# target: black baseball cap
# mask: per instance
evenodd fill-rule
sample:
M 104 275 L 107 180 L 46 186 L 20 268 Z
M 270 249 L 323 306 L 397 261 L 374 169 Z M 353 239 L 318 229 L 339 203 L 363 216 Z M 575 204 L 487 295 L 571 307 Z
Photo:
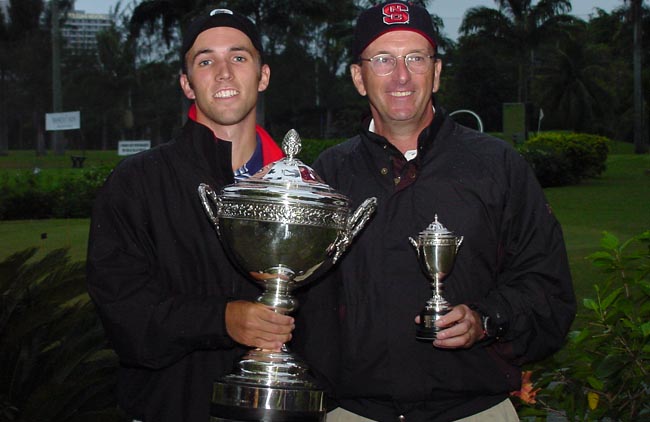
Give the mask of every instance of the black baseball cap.
M 219 8 L 213 10 L 207 14 L 198 17 L 193 20 L 185 30 L 181 50 L 181 64 L 183 73 L 187 72 L 185 61 L 185 56 L 201 33 L 209 29 L 219 27 L 230 27 L 239 30 L 248 36 L 254 46 L 262 57 L 263 53 L 261 38 L 256 26 L 250 19 L 243 15 L 229 9 Z
M 382 35 L 389 32 L 398 30 L 413 31 L 423 36 L 430 42 L 434 49 L 434 53 L 437 49 L 436 36 L 431 17 L 425 8 L 407 1 L 389 1 L 367 9 L 361 13 L 357 20 L 352 49 L 353 56 L 356 60 L 367 46 Z

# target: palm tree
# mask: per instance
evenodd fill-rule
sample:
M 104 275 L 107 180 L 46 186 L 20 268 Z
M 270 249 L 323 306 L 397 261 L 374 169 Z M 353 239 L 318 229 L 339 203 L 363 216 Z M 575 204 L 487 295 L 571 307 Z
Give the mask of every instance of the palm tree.
M 494 0 L 499 8 L 478 7 L 470 8 L 466 13 L 460 28 L 461 34 L 467 36 L 476 36 L 486 43 L 492 43 L 498 45 L 505 56 L 511 55 L 512 59 L 518 70 L 518 102 L 528 102 L 528 86 L 535 57 L 535 52 L 542 43 L 558 36 L 567 24 L 573 24 L 576 19 L 566 14 L 571 11 L 571 0 L 541 0 L 534 5 L 531 0 Z
M 136 39 L 145 28 L 149 36 L 159 30 L 166 43 L 170 44 L 178 33 L 178 29 L 184 27 L 190 16 L 210 4 L 208 0 L 144 0 L 133 11 L 130 22 L 131 33 Z
M 538 76 L 535 81 L 536 91 L 540 92 L 540 103 L 544 110 L 551 110 L 549 117 L 561 127 L 578 131 L 604 131 L 608 105 L 613 103 L 606 88 L 611 78 L 609 70 L 609 56 L 599 46 L 586 42 L 587 34 L 583 32 L 579 37 L 554 45 L 551 50 L 544 55 L 546 59 L 542 63 L 538 71 Z
M 35 257 L 37 249 L 33 248 L 12 255 L 0 263 L 0 374 L 0 420 L 65 422 L 84 421 L 118 421 L 120 417 L 113 392 L 116 382 L 117 358 L 107 347 L 102 327 L 85 290 L 85 266 L 84 262 L 70 263 L 66 249 L 57 249 L 39 259 Z

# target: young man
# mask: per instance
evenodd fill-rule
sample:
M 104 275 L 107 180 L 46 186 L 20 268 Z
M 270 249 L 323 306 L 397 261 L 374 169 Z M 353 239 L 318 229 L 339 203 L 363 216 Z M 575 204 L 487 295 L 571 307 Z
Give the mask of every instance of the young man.
M 342 368 L 337 394 L 341 407 L 328 415 L 328 421 L 518 421 L 517 415 L 507 395 L 520 387 L 521 364 L 544 358 L 561 347 L 574 316 L 576 304 L 561 230 L 528 164 L 507 143 L 456 124 L 434 100 L 442 67 L 437 55 L 435 34 L 428 11 L 409 2 L 393 1 L 366 10 L 358 17 L 353 47 L 356 63 L 351 65 L 351 77 L 358 92 L 368 98 L 372 117 L 360 134 L 321 154 L 314 167 L 327 183 L 357 203 L 370 196 L 378 197 L 378 209 L 331 277 L 339 277 L 343 287 L 341 310 Z M 422 270 L 415 248 L 408 242 L 435 221 L 435 215 L 447 229 L 464 238 L 451 271 L 444 280 L 444 296 L 454 307 L 434 323 L 442 329 L 434 342 L 416 340 L 417 315 L 431 296 L 430 281 Z
M 185 95 L 194 102 L 188 121 L 178 139 L 124 160 L 109 177 L 97 198 L 92 217 L 88 255 L 88 290 L 97 307 L 108 337 L 120 360 L 117 396 L 120 406 L 130 417 L 143 422 L 208 422 L 213 381 L 229 372 L 246 347 L 277 349 L 291 338 L 294 320 L 253 302 L 260 290 L 232 267 L 196 193 L 200 183 L 208 183 L 216 190 L 234 182 L 234 177 L 245 177 L 283 155 L 266 132 L 255 123 L 255 111 L 258 93 L 264 91 L 269 83 L 270 69 L 262 60 L 262 46 L 256 26 L 244 16 L 226 9 L 217 9 L 194 20 L 185 32 L 181 53 L 183 69 L 179 82 Z

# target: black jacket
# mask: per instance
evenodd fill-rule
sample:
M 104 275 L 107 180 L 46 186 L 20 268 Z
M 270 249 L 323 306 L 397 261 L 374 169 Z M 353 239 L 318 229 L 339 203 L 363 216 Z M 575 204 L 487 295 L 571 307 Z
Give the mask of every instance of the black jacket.
M 179 139 L 126 159 L 115 169 L 98 195 L 92 216 L 88 256 L 88 290 L 97 307 L 107 335 L 120 360 L 120 368 L 117 393 L 120 406 L 132 417 L 147 422 L 208 422 L 213 381 L 230 371 L 246 349 L 235 344 L 227 335 L 224 320 L 225 305 L 229 300 L 240 299 L 254 300 L 262 290 L 241 275 L 228 259 L 213 227 L 202 208 L 197 191 L 199 183 L 208 183 L 218 192 L 220 188 L 233 182 L 230 142 L 215 142 L 212 132 L 204 126 L 189 120 Z M 327 296 L 316 296 L 302 306 L 308 315 L 321 318 L 317 312 L 308 312 L 312 305 L 333 313 L 335 299 L 330 297 L 325 308 L 320 305 Z M 304 335 L 298 349 L 303 345 L 320 339 Z M 322 342 L 308 349 L 321 351 L 327 348 Z M 318 364 L 318 368 L 327 368 L 326 364 Z M 300 333 L 302 321 L 295 332 Z M 317 364 L 322 356 L 315 356 Z
M 332 187 L 352 198 L 355 206 L 368 197 L 378 197 L 378 209 L 330 277 L 339 279 L 344 287 L 341 300 L 342 346 L 341 380 L 337 392 L 341 405 L 358 414 L 380 421 L 391 421 L 404 414 L 407 421 L 449 421 L 475 414 L 505 399 L 510 391 L 520 389 L 520 364 L 543 358 L 561 347 L 575 314 L 575 299 L 561 230 L 532 171 L 522 157 L 504 142 L 461 126 L 438 112 L 433 122 L 420 136 L 417 158 L 403 167 L 396 165 L 402 156 L 386 139 L 368 131 L 324 152 L 314 164 L 315 169 Z M 432 295 L 429 279 L 423 274 L 415 249 L 408 241 L 433 222 L 435 213 L 448 229 L 464 237 L 453 270 L 444 281 L 444 296 L 452 305 L 464 303 L 477 305 L 499 323 L 505 334 L 499 341 L 482 342 L 467 350 L 442 350 L 416 340 L 414 318 Z

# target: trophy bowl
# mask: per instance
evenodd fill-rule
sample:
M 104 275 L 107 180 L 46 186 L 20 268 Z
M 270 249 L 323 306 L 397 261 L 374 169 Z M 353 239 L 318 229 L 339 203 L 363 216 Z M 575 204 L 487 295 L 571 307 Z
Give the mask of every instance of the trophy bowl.
M 431 341 L 435 340 L 441 328 L 435 326 L 435 321 L 447 313 L 452 308 L 442 294 L 443 288 L 442 280 L 447 276 L 453 267 L 458 250 L 463 240 L 463 236 L 457 236 L 448 230 L 439 222 L 436 214 L 432 223 L 426 229 L 419 233 L 417 240 L 409 237 L 411 244 L 416 248 L 421 266 L 431 281 L 433 295 L 426 303 L 425 307 L 420 313 L 420 322 L 416 331 L 417 340 Z
M 201 184 L 198 189 L 201 201 L 208 216 L 216 228 L 219 238 L 237 267 L 252 280 L 262 287 L 263 292 L 257 301 L 282 314 L 289 314 L 299 306 L 291 291 L 309 283 L 334 265 L 369 219 L 376 207 L 376 198 L 369 198 L 351 213 L 350 200 L 324 183 L 313 169 L 295 158 L 301 148 L 299 134 L 291 129 L 284 138 L 283 148 L 287 157 L 268 165 L 249 178 L 224 187 L 219 194 L 206 184 Z M 234 371 L 214 383 L 211 410 L 211 421 L 321 421 L 325 419 L 324 393 L 316 384 L 308 373 L 308 367 L 284 345 L 279 352 L 259 349 L 250 350 L 238 363 Z

